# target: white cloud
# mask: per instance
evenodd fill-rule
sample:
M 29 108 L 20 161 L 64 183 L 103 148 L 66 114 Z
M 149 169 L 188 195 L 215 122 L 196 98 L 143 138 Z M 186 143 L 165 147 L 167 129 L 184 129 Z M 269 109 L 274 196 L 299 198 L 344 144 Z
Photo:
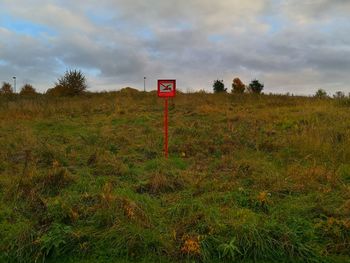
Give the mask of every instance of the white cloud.
M 288 0 L 284 1 L 270 0 L 230 0 L 219 0 L 215 1 L 203 0 L 172 0 L 166 1 L 152 0 L 144 1 L 114 0 L 86 1 L 3 0 L 0 6 L 0 14 L 12 20 L 0 26 L 0 80 L 6 80 L 15 72 L 19 79 L 31 80 L 42 90 L 48 89 L 65 68 L 80 68 L 87 71 L 91 89 L 100 90 L 126 85 L 142 87 L 143 76 L 147 75 L 149 83 L 154 83 L 158 77 L 173 77 L 178 79 L 185 89 L 211 89 L 212 81 L 217 78 L 224 79 L 228 87 L 234 76 L 241 76 L 246 83 L 257 76 L 265 83 L 267 91 L 286 91 L 309 94 L 318 88 L 326 88 L 331 91 L 341 89 L 346 91 L 350 78 L 347 71 L 350 65 L 350 37 L 346 33 L 350 26 L 350 18 L 346 17 L 350 10 L 350 2 L 342 0 L 331 1 L 323 0 Z M 43 26 L 51 31 L 35 35 L 26 34 L 16 31 L 16 20 Z

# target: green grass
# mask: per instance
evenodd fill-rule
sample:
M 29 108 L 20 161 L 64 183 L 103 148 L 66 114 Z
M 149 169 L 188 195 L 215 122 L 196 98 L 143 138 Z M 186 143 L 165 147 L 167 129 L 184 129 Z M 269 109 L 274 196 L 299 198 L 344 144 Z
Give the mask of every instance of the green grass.
M 44 96 L 26 99 L 18 97 L 0 99 L 0 262 L 58 262 L 62 263 L 119 262 L 343 262 L 350 262 L 350 107 L 342 101 L 298 97 L 209 94 L 180 94 L 169 103 L 169 160 L 163 158 L 163 101 L 151 93 L 131 93 L 115 92 L 70 98 L 48 98 Z

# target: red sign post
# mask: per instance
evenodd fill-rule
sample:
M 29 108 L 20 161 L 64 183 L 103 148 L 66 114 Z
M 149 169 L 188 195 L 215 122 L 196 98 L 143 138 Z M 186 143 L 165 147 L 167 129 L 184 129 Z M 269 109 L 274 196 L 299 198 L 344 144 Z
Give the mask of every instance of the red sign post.
M 174 97 L 176 93 L 176 80 L 158 80 L 158 97 L 162 97 L 165 98 L 164 117 L 164 146 L 165 158 L 168 158 L 168 97 Z

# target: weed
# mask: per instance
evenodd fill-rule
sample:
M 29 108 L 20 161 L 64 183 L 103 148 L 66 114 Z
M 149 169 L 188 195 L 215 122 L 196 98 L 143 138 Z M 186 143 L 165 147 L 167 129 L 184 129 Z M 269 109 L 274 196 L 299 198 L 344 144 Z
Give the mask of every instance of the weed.
M 72 228 L 69 226 L 57 224 L 53 224 L 47 232 L 38 239 L 34 241 L 39 247 L 39 251 L 36 257 L 44 262 L 51 257 L 55 258 L 61 255 L 68 249 L 72 249 L 72 241 L 71 243 L 72 235 Z
M 230 260 L 236 260 L 234 259 L 238 256 L 236 255 L 242 255 L 242 253 L 239 249 L 236 244 L 236 238 L 233 238 L 229 243 L 225 243 L 220 245 L 218 248 L 220 252 L 220 258 L 226 258 Z

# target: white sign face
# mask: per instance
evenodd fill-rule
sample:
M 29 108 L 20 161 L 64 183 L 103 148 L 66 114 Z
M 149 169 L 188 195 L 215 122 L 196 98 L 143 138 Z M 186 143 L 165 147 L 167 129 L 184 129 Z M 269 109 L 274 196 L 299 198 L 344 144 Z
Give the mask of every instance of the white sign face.
M 172 92 L 174 89 L 174 83 L 172 82 L 162 82 L 160 85 L 160 91 L 164 93 Z

